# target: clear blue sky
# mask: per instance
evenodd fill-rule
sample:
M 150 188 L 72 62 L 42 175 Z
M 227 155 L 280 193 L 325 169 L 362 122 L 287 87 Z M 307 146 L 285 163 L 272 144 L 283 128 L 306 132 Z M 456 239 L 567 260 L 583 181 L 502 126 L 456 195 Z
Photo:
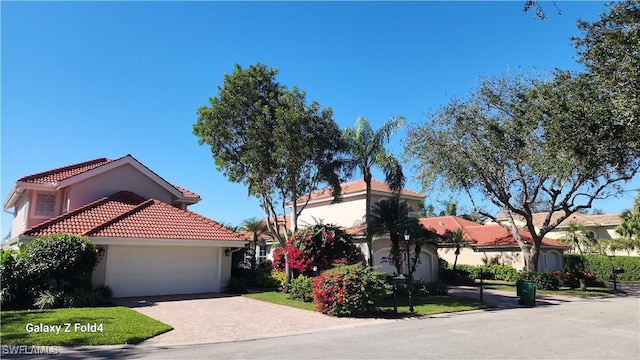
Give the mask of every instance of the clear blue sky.
M 334 109 L 334 119 L 343 127 L 353 125 L 357 116 L 367 116 L 376 128 L 391 115 L 404 115 L 410 123 L 424 121 L 427 110 L 441 106 L 453 96 L 465 96 L 483 76 L 524 73 L 547 74 L 552 68 L 579 69 L 568 37 L 579 34 L 575 26 L 576 19 L 594 20 L 606 9 L 601 2 L 557 2 L 561 15 L 550 1 L 544 4 L 548 19 L 542 21 L 522 12 L 523 1 L 503 2 L 59 2 L 2 2 L 1 7 L 1 47 L 2 74 L 1 193 L 3 202 L 14 182 L 21 176 L 100 157 L 118 158 L 129 153 L 166 179 L 200 194 L 203 200 L 191 209 L 220 222 L 235 224 L 262 213 L 256 200 L 247 197 L 244 186 L 230 183 L 215 168 L 208 147 L 199 145 L 192 131 L 198 106 L 206 105 L 222 81 L 222 74 L 232 72 L 235 62 L 245 66 L 259 62 L 280 69 L 279 82 L 306 90 L 309 98 Z M 595 205 L 607 212 L 617 212 L 631 205 L 632 192 L 627 197 Z M 390 147 L 399 156 L 403 132 L 396 134 Z M 9 230 L 11 215 L 2 212 L 2 236 Z M 437 205 L 448 194 L 430 195 L 426 201 Z M 406 187 L 419 191 L 421 187 L 410 179 Z M 465 196 L 459 194 L 460 205 L 469 210 Z M 628 189 L 638 187 L 638 177 Z

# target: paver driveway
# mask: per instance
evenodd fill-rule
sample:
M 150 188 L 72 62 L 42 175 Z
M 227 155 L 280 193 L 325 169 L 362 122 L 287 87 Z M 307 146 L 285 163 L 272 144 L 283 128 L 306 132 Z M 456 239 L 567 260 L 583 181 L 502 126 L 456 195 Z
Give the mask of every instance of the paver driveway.
M 169 296 L 126 298 L 115 299 L 117 304 L 130 307 L 135 310 L 172 326 L 175 329 L 145 341 L 141 345 L 211 343 L 255 339 L 315 331 L 324 329 L 354 326 L 390 321 L 386 319 L 371 319 L 339 318 L 327 316 L 320 313 L 273 304 L 243 297 L 218 294 L 199 294 L 190 296 Z

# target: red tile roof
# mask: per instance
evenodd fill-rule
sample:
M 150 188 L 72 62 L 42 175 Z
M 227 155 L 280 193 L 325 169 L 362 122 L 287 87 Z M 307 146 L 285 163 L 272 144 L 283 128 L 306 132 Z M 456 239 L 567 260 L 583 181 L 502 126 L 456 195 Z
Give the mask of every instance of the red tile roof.
M 190 211 L 181 210 L 155 199 L 145 199 L 133 193 L 126 191 L 121 191 L 72 211 L 51 219 L 27 230 L 22 235 L 31 236 L 40 236 L 62 232 L 95 237 L 148 238 L 159 239 L 245 241 L 241 236 L 216 222 Z
M 106 158 L 101 158 L 92 160 L 46 171 L 22 177 L 17 181 L 37 184 L 42 184 L 59 182 L 107 164 L 113 162 L 114 160 Z M 170 184 L 187 198 L 200 199 L 199 195 L 186 189 L 173 184 Z M 153 172 L 150 168 L 149 171 Z
M 361 179 L 347 183 L 341 185 L 341 196 L 366 191 L 366 182 L 362 179 Z M 371 187 L 372 192 L 379 192 L 392 194 L 393 192 L 387 184 L 381 181 L 372 178 Z M 332 197 L 331 196 L 331 188 L 327 186 L 327 188 L 316 191 L 311 194 L 311 198 L 312 200 Z M 410 196 L 425 198 L 425 195 L 417 192 L 405 189 L 401 189 L 399 194 Z M 301 197 L 299 201 L 305 201 L 307 196 Z
M 58 182 L 101 166 L 113 161 L 113 160 L 105 158 L 100 158 L 67 166 L 30 175 L 17 179 L 20 181 L 31 183 L 42 184 L 56 182 Z
M 518 246 L 516 241 L 506 229 L 499 225 L 484 225 L 477 223 L 455 216 L 440 216 L 442 217 L 422 218 L 418 220 L 422 226 L 443 236 L 449 231 L 453 231 L 459 228 L 464 229 L 464 239 L 475 247 L 492 246 Z M 552 247 L 568 247 L 559 241 L 547 238 L 543 238 L 542 245 Z M 518 231 L 526 244 L 533 244 L 533 240 L 529 232 L 522 230 Z

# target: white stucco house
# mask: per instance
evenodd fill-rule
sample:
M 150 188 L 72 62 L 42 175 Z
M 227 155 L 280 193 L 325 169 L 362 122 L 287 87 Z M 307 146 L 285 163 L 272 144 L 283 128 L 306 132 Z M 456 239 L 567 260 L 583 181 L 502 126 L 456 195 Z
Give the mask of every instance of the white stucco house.
M 330 189 L 325 189 L 312 193 L 306 206 L 302 211 L 298 219 L 298 227 L 314 224 L 318 221 L 333 224 L 344 228 L 357 242 L 368 261 L 368 246 L 365 240 L 364 227 L 366 208 L 366 185 L 363 179 L 340 185 L 342 200 L 337 203 L 332 203 L 333 199 Z M 430 282 L 438 279 L 438 256 L 435 247 L 425 246 L 421 251 L 419 264 L 414 274 L 415 278 Z M 397 269 L 387 262 L 392 243 L 387 235 L 378 238 L 374 238 L 372 251 L 373 255 L 373 266 L 379 266 L 381 271 L 394 273 Z M 383 199 L 392 198 L 395 194 L 386 183 L 372 179 L 371 200 L 371 206 Z M 424 201 L 425 196 L 420 193 L 402 188 L 399 192 L 399 199 L 406 202 L 413 209 L 418 209 L 418 204 Z M 299 199 L 299 204 L 305 202 L 306 198 Z M 413 216 L 417 217 L 419 213 L 415 212 Z
M 219 223 L 188 210 L 189 206 L 202 200 L 197 194 L 168 182 L 129 154 L 115 160 L 101 158 L 22 177 L 17 180 L 4 201 L 4 209 L 14 214 L 9 240 L 3 244 L 3 248 L 19 247 L 40 236 L 63 232 L 85 236 L 95 243 L 101 254 L 101 260 L 92 273 L 92 284 L 110 286 L 115 297 L 218 292 L 223 291 L 231 275 L 231 250 L 245 246 L 245 239 Z

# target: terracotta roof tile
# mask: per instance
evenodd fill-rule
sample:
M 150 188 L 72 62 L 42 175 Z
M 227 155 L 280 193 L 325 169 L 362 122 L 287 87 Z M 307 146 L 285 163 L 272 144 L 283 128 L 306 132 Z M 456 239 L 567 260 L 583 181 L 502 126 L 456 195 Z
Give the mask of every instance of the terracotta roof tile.
M 38 184 L 54 183 L 62 181 L 72 177 L 94 169 L 114 161 L 114 160 L 106 158 L 100 158 L 92 160 L 46 171 L 22 177 L 17 182 L 24 182 Z M 171 184 L 176 189 L 183 194 L 183 196 L 187 198 L 200 199 L 199 195 L 187 189 Z M 148 169 L 155 174 L 152 170 L 145 166 Z
M 435 232 L 442 236 L 448 231 L 453 231 L 459 228 L 463 229 L 465 234 L 463 238 L 475 247 L 490 246 L 518 246 L 516 240 L 501 226 L 496 224 L 492 225 L 483 225 L 455 216 L 443 216 L 441 217 L 423 218 L 419 219 L 420 224 L 426 228 Z M 547 238 L 543 238 L 542 245 L 554 247 L 568 247 L 559 241 Z M 522 230 L 518 231 L 526 244 L 533 244 L 532 238 L 529 232 Z
M 26 231 L 22 234 L 29 236 L 41 236 L 60 232 L 73 233 L 86 236 L 105 237 L 142 238 L 189 240 L 212 240 L 245 241 L 242 237 L 219 223 L 190 211 L 181 210 L 155 199 L 145 199 L 131 192 L 122 191 L 45 222 Z
M 361 179 L 347 183 L 341 185 L 341 196 L 366 191 L 366 182 L 362 179 Z M 371 184 L 371 188 L 372 192 L 393 193 L 389 186 L 385 183 L 376 179 L 372 179 Z M 316 191 L 311 194 L 311 200 L 326 198 L 331 197 L 331 190 L 328 186 L 327 188 Z M 405 189 L 401 189 L 400 194 L 417 197 L 426 198 L 423 194 L 413 191 Z M 305 201 L 307 197 L 301 197 L 299 201 Z
M 67 166 L 30 175 L 18 179 L 18 181 L 41 184 L 47 183 L 58 182 L 101 166 L 112 161 L 112 159 L 102 158 L 92 160 Z
M 185 197 L 189 198 L 200 199 L 200 195 L 197 194 L 187 189 L 181 187 L 174 184 L 171 184 L 172 186 L 182 193 Z

